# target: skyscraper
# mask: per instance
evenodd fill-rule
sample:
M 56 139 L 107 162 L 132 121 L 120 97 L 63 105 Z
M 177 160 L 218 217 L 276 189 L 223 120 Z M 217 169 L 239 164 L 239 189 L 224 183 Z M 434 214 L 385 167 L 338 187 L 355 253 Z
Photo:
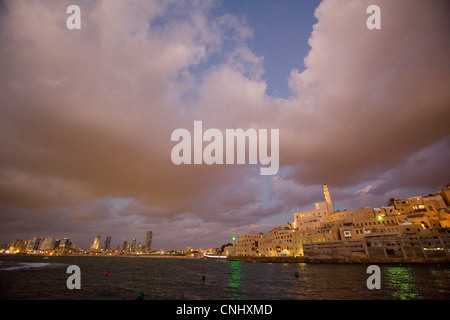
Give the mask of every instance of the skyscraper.
M 53 236 L 46 236 L 42 241 L 40 245 L 40 250 L 53 250 L 54 248 L 55 242 L 55 238 L 54 240 Z
M 128 251 L 129 244 L 129 240 L 127 238 L 125 239 L 124 240 L 123 245 L 123 249 L 121 250 L 125 251 Z
M 43 237 L 39 237 L 39 239 L 38 237 L 34 243 L 33 250 L 39 250 L 39 248 L 41 244 L 42 240 L 43 242 Z
M 106 238 L 102 249 L 104 250 L 102 251 L 106 251 L 110 250 L 111 238 L 112 238 L 111 236 L 107 236 Z
M 69 247 L 70 245 L 70 238 L 64 238 L 60 241 L 59 246 L 59 247 L 66 248 L 64 247 Z
M 137 251 L 136 250 L 136 238 L 132 238 L 131 249 L 130 251 L 133 252 Z
M 152 231 L 148 231 L 146 235 L 145 249 L 146 253 L 150 253 L 151 252 L 152 236 Z
M 34 247 L 37 240 L 38 239 L 34 238 L 30 240 L 29 241 L 27 245 L 26 250 L 27 251 L 29 251 L 30 252 L 34 250 Z
M 25 241 L 22 239 L 15 239 L 10 246 L 9 249 L 10 252 L 17 251 L 21 252 L 25 251 L 26 245 L 25 246 Z
M 94 241 L 91 246 L 90 249 L 93 250 L 98 250 L 100 241 L 100 237 L 99 235 L 95 237 Z

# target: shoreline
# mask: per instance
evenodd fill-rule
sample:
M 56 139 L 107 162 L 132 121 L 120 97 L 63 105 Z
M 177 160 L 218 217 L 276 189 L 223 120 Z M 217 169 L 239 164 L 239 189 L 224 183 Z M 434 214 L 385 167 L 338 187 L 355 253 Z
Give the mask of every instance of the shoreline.
M 398 258 L 373 259 L 361 258 L 322 258 L 300 257 L 229 257 L 225 260 L 230 261 L 255 262 L 266 263 L 319 263 L 342 264 L 412 264 L 445 264 L 450 263 L 450 258 L 414 258 L 410 259 Z
M 17 256 L 50 257 L 102 257 L 139 258 L 176 259 L 209 260 L 232 261 L 250 262 L 269 263 L 308 263 L 343 264 L 445 264 L 450 263 L 450 258 L 443 257 L 439 258 L 386 258 L 370 259 L 361 257 L 343 258 L 319 257 L 314 258 L 301 256 L 295 257 L 250 257 L 230 256 L 224 259 L 210 259 L 203 257 L 197 257 L 177 255 L 172 256 L 168 255 L 86 255 L 66 254 L 62 255 L 26 254 L 17 254 Z M 12 256 L 10 255 L 0 255 L 0 256 Z

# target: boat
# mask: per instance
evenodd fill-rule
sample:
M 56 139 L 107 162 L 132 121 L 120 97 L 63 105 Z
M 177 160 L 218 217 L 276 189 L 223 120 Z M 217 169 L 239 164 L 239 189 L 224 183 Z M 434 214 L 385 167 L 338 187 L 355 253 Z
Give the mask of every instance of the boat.
M 227 257 L 228 256 L 216 255 L 211 253 L 208 253 L 203 255 L 205 258 L 212 259 L 226 259 Z

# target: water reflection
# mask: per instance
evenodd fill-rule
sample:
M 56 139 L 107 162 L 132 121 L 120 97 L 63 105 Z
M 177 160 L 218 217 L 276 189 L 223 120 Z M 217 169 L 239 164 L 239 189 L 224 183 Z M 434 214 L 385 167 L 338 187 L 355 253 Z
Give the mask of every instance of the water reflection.
M 412 299 L 419 299 L 423 297 L 419 294 L 420 290 L 417 284 L 418 282 L 416 278 L 411 271 L 411 268 L 407 267 L 393 267 L 386 267 L 384 271 L 386 276 L 386 284 L 392 291 L 392 296 L 397 299 L 405 300 Z
M 233 262 L 229 263 L 230 269 L 229 275 L 230 273 L 230 275 L 228 283 L 228 289 L 229 293 L 227 294 L 228 298 L 232 300 L 237 299 L 241 299 L 241 292 L 240 288 L 241 282 L 241 271 L 242 263 L 244 262 L 238 261 L 231 261 Z

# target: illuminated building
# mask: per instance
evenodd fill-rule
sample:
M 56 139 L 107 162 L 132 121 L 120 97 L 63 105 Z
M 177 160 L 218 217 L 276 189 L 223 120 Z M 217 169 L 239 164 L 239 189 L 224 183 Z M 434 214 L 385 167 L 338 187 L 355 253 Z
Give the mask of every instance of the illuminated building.
M 374 213 L 374 209 L 371 207 L 365 207 L 363 208 L 354 210 L 350 210 L 338 211 L 328 215 L 323 218 L 323 221 L 326 222 L 337 221 L 341 220 L 342 221 L 349 222 L 361 219 L 369 218 L 373 218 L 375 216 Z M 381 209 L 380 208 L 380 212 L 386 212 Z
M 237 242 L 233 241 L 233 247 L 227 250 L 232 256 L 257 257 L 297 256 L 343 258 L 375 258 L 386 259 L 395 257 L 408 258 L 450 257 L 450 212 L 442 192 L 434 195 L 414 197 L 405 199 L 394 199 L 392 206 L 378 208 L 366 207 L 354 210 L 334 211 L 327 186 L 324 184 L 324 193 L 326 202 L 316 204 L 316 209 L 298 212 L 294 214 L 295 222 L 272 228 L 268 234 L 250 234 L 242 235 Z M 449 184 L 444 191 L 450 191 Z
M 126 239 L 124 239 L 122 250 L 124 251 L 128 251 L 129 247 L 129 241 L 126 237 Z
M 100 236 L 96 236 L 93 243 L 92 244 L 90 248 L 92 250 L 98 250 L 100 242 Z
M 70 239 L 68 238 L 63 238 L 60 242 L 59 247 L 62 248 L 69 247 L 70 245 Z
M 9 248 L 9 252 L 21 252 L 25 251 L 26 245 L 24 240 L 22 239 L 15 239 L 11 244 Z
M 54 236 L 49 236 L 45 237 L 40 245 L 39 250 L 46 251 L 52 250 L 54 249 L 56 240 L 52 237 Z
M 145 250 L 146 253 L 150 253 L 151 252 L 152 238 L 152 231 L 148 231 L 146 235 Z
M 258 250 L 259 244 L 259 243 L 262 239 L 264 235 L 262 233 L 260 234 L 246 234 L 241 236 L 238 242 L 237 241 L 234 245 L 235 248 L 234 255 L 239 256 L 245 256 L 249 257 L 254 256 L 258 256 L 259 254 Z
M 320 224 L 327 215 L 333 214 L 333 208 L 330 195 L 326 184 L 324 184 L 323 188 L 326 202 L 318 203 L 315 204 L 315 209 L 311 210 L 304 211 L 298 212 L 294 214 L 295 226 L 300 232 L 312 230 L 320 227 Z
M 394 206 L 386 206 L 388 207 L 374 208 L 373 207 L 374 215 L 377 216 L 385 216 L 396 215 L 400 214 L 395 208 Z
M 413 197 L 402 199 L 394 199 L 394 205 L 395 209 L 402 214 L 406 214 L 415 213 L 434 210 L 438 211 L 439 210 L 447 208 L 444 198 L 439 194 L 435 195 L 432 195 L 424 197 L 420 196 Z M 429 207 L 430 205 L 434 206 L 433 208 Z
M 32 250 L 35 251 L 39 250 L 40 248 L 41 242 L 42 242 L 44 238 L 42 237 L 38 237 L 40 238 L 36 238 L 35 242 L 34 240 L 34 245 Z
M 328 188 L 326 184 L 323 185 L 324 193 L 324 194 L 329 214 L 333 213 L 333 207 L 331 199 Z
M 32 252 L 34 251 L 34 247 L 37 240 L 36 238 L 32 238 L 34 239 L 30 239 L 27 244 L 26 248 L 26 252 Z
M 443 199 L 446 205 L 449 206 L 450 206 L 450 184 L 447 184 L 446 186 L 442 188 L 442 189 L 439 193 Z

